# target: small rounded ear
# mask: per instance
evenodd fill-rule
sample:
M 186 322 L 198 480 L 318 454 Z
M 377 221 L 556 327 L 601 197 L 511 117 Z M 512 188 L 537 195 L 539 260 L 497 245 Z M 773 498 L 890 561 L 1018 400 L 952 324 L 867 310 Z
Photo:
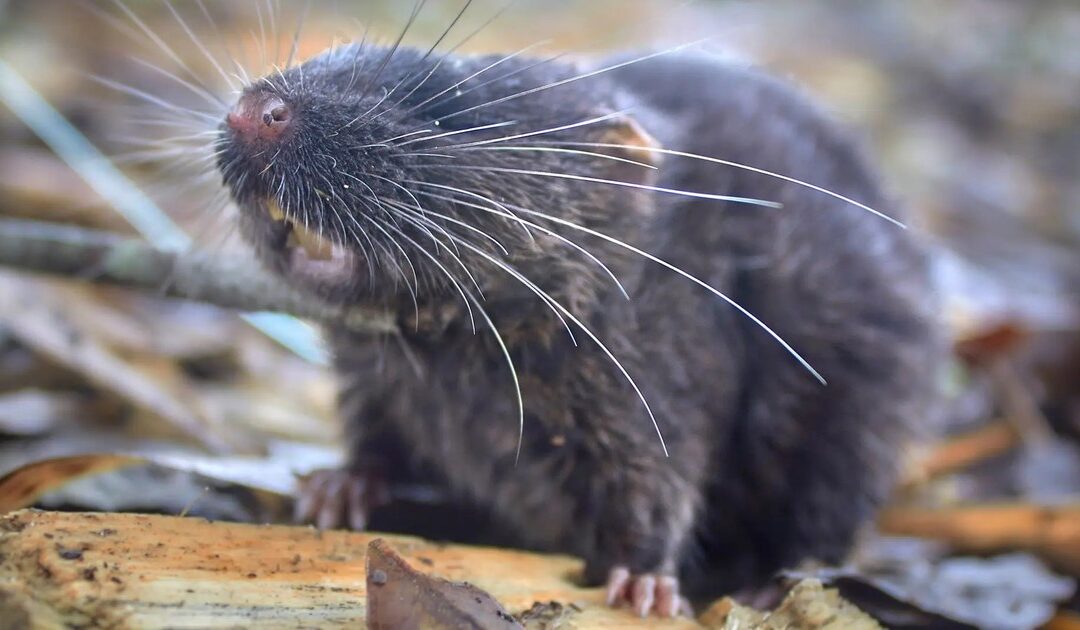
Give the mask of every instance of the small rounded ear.
M 590 150 L 619 159 L 605 161 L 611 177 L 616 180 L 645 185 L 650 185 L 655 182 L 657 170 L 662 162 L 662 154 L 652 149 L 661 149 L 660 144 L 634 119 L 628 116 L 619 116 L 606 122 L 596 137 L 595 143 L 602 145 Z
M 658 152 L 650 149 L 658 149 L 662 148 L 656 139 L 651 135 L 633 118 L 623 115 L 613 119 L 606 124 L 598 142 L 607 145 L 620 145 L 604 147 L 603 152 L 616 157 L 642 163 L 654 168 L 659 167 L 662 161 L 662 155 Z

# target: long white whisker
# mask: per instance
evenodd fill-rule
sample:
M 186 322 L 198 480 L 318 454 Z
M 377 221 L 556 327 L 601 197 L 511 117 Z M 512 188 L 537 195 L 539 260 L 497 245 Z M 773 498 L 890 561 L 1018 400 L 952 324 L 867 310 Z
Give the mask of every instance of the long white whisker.
M 449 34 L 458 23 L 473 2 L 473 0 L 466 0 L 463 6 L 437 39 L 416 64 L 418 67 L 422 65 Z M 376 120 L 385 114 L 393 110 L 412 95 L 417 90 L 427 82 L 453 51 L 453 49 L 442 56 L 432 67 L 425 77 L 393 105 L 382 112 L 374 116 L 372 120 Z M 398 87 L 415 78 L 418 73 L 411 73 L 403 77 L 391 92 L 396 91 Z
M 526 224 L 517 219 L 515 213 L 506 206 L 477 193 L 476 192 L 441 184 L 437 184 L 420 180 L 405 180 L 403 183 L 432 187 L 474 198 L 486 203 L 490 203 L 501 209 L 509 216 L 514 218 L 525 231 L 529 237 L 531 242 L 535 242 L 535 237 L 531 232 Z
M 308 0 L 304 4 L 304 8 L 298 20 L 296 29 L 295 29 L 289 54 L 285 62 L 284 67 L 288 68 L 296 60 L 303 27 L 312 3 Z M 302 68 L 301 70 L 301 86 L 303 79 Z
M 494 323 L 480 303 L 475 297 L 469 294 L 469 298 L 473 301 L 489 329 L 493 334 L 508 365 L 515 390 L 518 408 L 519 437 L 515 457 L 515 466 L 519 459 L 523 440 L 524 422 L 524 404 L 519 377 L 509 349 Z
M 596 70 L 583 73 L 567 78 L 498 98 L 445 115 L 437 119 L 441 121 L 483 108 L 502 103 L 578 81 L 604 74 L 615 70 L 662 56 L 675 53 L 714 39 L 709 37 L 623 62 L 615 64 Z
M 447 51 L 432 68 L 425 77 L 404 96 L 396 102 L 394 106 L 377 115 L 377 118 L 388 112 L 393 111 L 410 97 L 425 84 L 451 55 L 471 40 L 500 17 L 513 5 L 516 0 L 510 0 L 494 14 Z M 451 25 L 451 29 L 473 2 L 469 0 Z M 437 94 L 433 98 L 437 98 L 449 90 L 454 88 L 461 83 L 454 86 Z M 443 37 L 450 32 L 448 28 Z M 440 42 L 436 42 L 434 48 Z
M 499 260 L 462 238 L 452 235 L 448 235 L 453 239 L 470 250 L 482 256 L 516 279 L 544 302 L 566 329 L 572 343 L 577 346 L 577 340 L 567 321 L 556 307 L 559 303 L 546 292 L 541 289 L 534 283 L 507 263 Z M 464 264 L 457 258 L 463 269 Z M 473 275 L 466 269 L 471 279 Z
M 752 172 L 789 182 L 821 193 L 857 207 L 888 221 L 902 228 L 907 228 L 906 224 L 883 213 L 869 206 L 831 190 L 785 175 L 733 161 L 674 150 L 644 146 L 632 146 L 609 143 L 597 143 L 550 141 L 551 145 L 568 146 L 577 146 L 599 148 L 630 149 L 636 151 L 645 151 L 660 154 L 699 160 Z M 546 144 L 550 143 L 545 141 L 537 144 Z
M 351 65 L 350 78 L 349 82 L 343 93 L 348 94 L 352 93 L 353 88 L 358 77 L 358 70 L 366 69 L 368 58 L 365 56 L 362 64 L 358 64 L 357 62 L 366 50 L 366 46 L 369 33 L 369 26 L 365 25 L 362 37 L 360 42 L 353 57 Z
M 399 36 L 383 58 L 375 72 L 366 84 L 362 95 L 366 95 L 369 89 L 385 70 L 392 58 L 398 51 L 404 39 L 426 3 L 426 0 L 417 0 L 411 14 Z
M 592 125 L 621 117 L 625 115 L 628 110 L 621 110 L 578 122 L 535 131 L 497 138 L 457 144 L 452 146 L 453 149 L 460 149 L 487 145 L 557 132 Z
M 223 46 L 225 54 L 231 64 L 238 65 L 237 58 L 233 55 L 229 40 L 222 35 L 221 30 L 206 6 L 204 0 L 195 0 L 196 4 L 200 10 L 206 21 L 214 31 L 215 40 Z M 216 58 L 207 51 L 210 60 L 218 69 L 227 85 L 235 92 L 237 89 L 236 85 L 230 78 L 230 74 L 225 71 L 223 67 L 218 64 Z
M 202 119 L 207 122 L 217 124 L 219 117 L 203 112 L 180 106 L 162 99 L 142 90 L 99 76 L 90 76 L 91 79 L 114 90 L 133 96 L 153 105 L 172 111 L 178 114 Z
M 383 248 L 387 255 L 387 259 L 396 267 L 402 279 L 409 291 L 417 314 L 417 321 L 419 321 L 419 312 L 417 292 L 419 288 L 419 281 L 415 266 L 402 246 L 387 231 L 380 222 L 369 216 L 365 213 L 354 213 L 346 210 L 345 214 L 355 223 L 356 221 L 354 214 L 358 214 L 363 219 L 369 222 L 389 240 L 391 244 L 401 252 L 410 268 L 416 290 L 409 285 L 408 278 L 403 268 L 397 263 L 396 259 L 388 249 Z M 391 225 L 390 229 L 398 231 L 395 227 Z
M 622 363 L 591 329 L 559 302 L 548 296 L 550 306 L 559 310 L 584 332 L 602 351 L 617 368 L 633 389 L 642 403 L 651 420 L 658 437 L 665 456 L 669 455 L 663 435 L 652 409 L 640 388 Z M 527 286 L 536 287 L 533 283 L 509 266 L 478 248 L 463 242 L 462 245 L 514 276 Z
M 412 192 L 412 191 L 392 179 L 373 174 L 368 175 L 378 180 L 383 181 L 397 188 L 405 193 L 413 202 L 417 208 L 423 210 L 422 205 Z M 456 250 L 456 244 L 455 246 L 455 252 Z
M 370 257 L 368 254 L 368 249 L 363 247 L 363 244 L 356 237 L 355 231 L 353 233 L 354 239 L 363 254 L 364 254 L 369 276 L 369 283 L 374 284 L 374 267 L 376 263 L 378 254 L 374 240 L 347 209 L 344 213 L 359 231 L 361 236 L 366 240 L 370 249 Z M 361 201 L 365 208 L 370 207 L 365 202 Z M 390 257 L 389 250 L 384 249 Z M 338 216 L 339 223 L 341 221 L 340 216 Z M 340 213 L 334 213 L 339 215 Z
M 434 130 L 430 129 L 422 129 L 402 134 L 385 140 L 379 143 L 368 145 L 364 145 L 356 148 L 360 149 L 374 147 L 389 147 L 396 141 L 404 138 L 416 135 L 428 133 L 433 133 Z
M 614 282 L 624 297 L 629 300 L 630 296 L 621 282 L 608 266 L 597 257 L 586 249 L 568 238 L 536 223 L 480 205 L 454 198 L 421 191 L 417 191 L 417 194 L 442 200 L 469 207 L 519 221 L 523 221 L 530 227 L 555 238 L 582 253 L 599 266 Z M 451 218 L 428 211 L 450 221 L 461 223 Z M 509 254 L 504 247 L 504 253 Z
M 414 240 L 398 228 L 391 226 L 392 229 L 408 242 L 422 254 L 428 258 L 451 282 L 466 303 L 471 325 L 475 335 L 476 330 L 475 321 L 472 309 L 466 296 L 467 291 L 461 284 L 437 258 Z
M 194 84 L 173 73 L 143 59 L 139 58 L 132 58 L 136 63 L 162 75 L 172 81 L 182 86 L 214 106 L 225 108 L 227 104 L 218 96 L 201 87 Z
M 482 299 L 486 299 L 482 289 L 472 272 L 468 268 L 458 254 L 452 251 L 451 247 L 444 243 L 435 236 L 428 226 L 433 225 L 438 226 L 428 219 L 412 211 L 406 206 L 392 202 L 387 202 L 400 212 L 403 219 L 411 225 L 425 232 L 436 244 L 436 253 L 440 247 L 462 268 Z M 443 230 L 444 234 L 451 239 L 456 238 L 451 234 Z M 457 245 L 452 243 L 456 250 Z
M 600 178 L 580 175 L 499 167 L 438 164 L 414 165 L 414 168 L 452 169 L 482 171 L 552 178 L 603 184 L 687 197 L 753 205 L 774 208 L 781 208 L 782 204 L 766 200 L 695 192 Z
M 437 39 L 431 46 L 419 61 L 419 63 L 423 63 L 433 53 L 449 34 L 459 22 L 465 13 L 473 3 L 473 0 L 466 0 L 462 7 Z
M 336 130 L 335 129 L 334 135 L 335 135 L 344 129 L 350 127 L 357 122 L 361 120 L 377 109 L 382 103 L 388 99 L 392 92 L 386 91 L 384 87 L 385 94 L 371 107 L 369 109 L 353 118 L 347 123 Z
M 394 145 L 400 147 L 409 145 L 414 143 L 432 140 L 459 135 L 467 133 L 510 126 L 517 124 L 517 121 L 511 120 L 458 130 L 443 133 L 432 136 L 426 136 L 409 140 Z
M 188 24 L 176 10 L 170 1 L 166 0 L 165 4 L 170 12 L 188 36 L 191 41 L 200 51 L 203 56 L 211 63 L 230 89 L 236 89 L 221 65 L 199 38 L 195 34 Z
M 171 47 L 124 3 L 120 0 L 114 0 L 114 4 L 121 9 L 130 20 L 155 44 L 175 63 L 181 68 L 205 90 L 208 90 L 208 88 L 197 73 L 195 73 Z
M 498 66 L 523 54 L 536 47 L 549 43 L 550 40 L 545 40 L 537 42 L 501 58 L 485 67 L 415 105 L 405 110 L 402 114 L 403 117 L 423 107 L 429 103 L 458 88 L 473 79 Z
M 551 147 L 509 146 L 479 146 L 465 148 L 464 151 L 497 151 L 520 152 L 524 151 L 535 152 L 549 152 L 570 155 L 579 155 L 623 163 L 644 168 L 650 170 L 660 170 L 656 166 L 635 160 L 601 153 L 582 150 Z M 407 156 L 421 156 L 452 157 L 447 155 L 433 154 L 403 154 Z M 457 149 L 452 146 L 445 149 Z
M 505 256 L 509 256 L 509 252 L 505 246 L 494 237 L 480 229 L 465 222 L 435 211 L 429 209 L 418 204 L 415 209 L 420 211 L 423 215 L 430 215 L 458 226 L 473 232 L 495 244 Z M 458 200 L 429 193 L 418 192 L 418 194 L 457 203 Z M 466 205 L 472 205 L 465 202 L 460 202 Z M 439 227 L 445 234 L 445 229 Z
M 775 331 L 752 313 L 722 292 L 682 269 L 656 256 L 604 233 L 589 228 L 545 213 L 518 206 L 512 206 L 518 211 L 550 221 L 604 240 L 632 252 L 666 268 L 704 288 L 730 305 L 773 338 L 814 377 L 824 385 L 826 381 L 818 371 Z

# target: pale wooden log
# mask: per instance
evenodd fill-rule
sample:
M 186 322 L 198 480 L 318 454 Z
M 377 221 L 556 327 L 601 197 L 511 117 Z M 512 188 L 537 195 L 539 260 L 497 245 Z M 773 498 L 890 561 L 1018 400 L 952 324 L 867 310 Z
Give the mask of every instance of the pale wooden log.
M 121 514 L 91 514 L 20 511 L 0 517 L 0 627 L 212 628 L 217 627 L 304 628 L 365 626 L 365 554 L 369 541 L 382 537 L 415 569 L 457 581 L 467 581 L 483 588 L 515 615 L 538 602 L 555 601 L 582 609 L 564 617 L 564 628 L 701 628 L 694 620 L 640 620 L 627 611 L 604 607 L 601 589 L 580 589 L 574 581 L 581 572 L 580 560 L 504 550 L 438 544 L 407 537 L 341 532 L 318 532 L 312 528 L 212 523 L 203 519 Z

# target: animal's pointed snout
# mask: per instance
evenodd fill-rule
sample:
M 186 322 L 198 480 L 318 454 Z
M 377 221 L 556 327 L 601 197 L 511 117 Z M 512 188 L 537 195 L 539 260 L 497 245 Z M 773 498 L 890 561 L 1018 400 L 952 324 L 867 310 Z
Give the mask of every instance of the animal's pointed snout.
M 232 111 L 226 115 L 226 125 L 244 141 L 251 142 L 258 140 L 265 141 L 273 141 L 280 137 L 289 127 L 293 119 L 291 107 L 277 96 L 249 92 L 241 97 Z

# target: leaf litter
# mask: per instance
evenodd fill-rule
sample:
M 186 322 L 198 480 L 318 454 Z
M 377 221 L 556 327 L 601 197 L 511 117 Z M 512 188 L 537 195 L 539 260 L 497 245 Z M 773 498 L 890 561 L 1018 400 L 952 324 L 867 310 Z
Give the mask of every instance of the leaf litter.
M 1076 618 L 1075 578 L 1080 574 L 1080 228 L 1080 189 L 1069 166 L 1080 162 L 1080 73 L 1066 52 L 1080 34 L 1078 11 L 1067 2 L 992 7 L 964 0 L 955 4 L 870 2 L 856 11 L 836 12 L 821 4 L 784 1 L 768 6 L 658 8 L 641 1 L 619 6 L 654 30 L 686 33 L 719 28 L 740 53 L 795 75 L 856 125 L 867 130 L 903 194 L 934 239 L 936 270 L 955 347 L 953 369 L 943 382 L 951 394 L 940 437 L 917 452 L 874 537 L 869 536 L 845 568 L 796 568 L 778 579 L 792 601 L 823 601 L 803 624 L 828 624 L 842 597 L 892 628 L 938 624 L 1023 627 Z M 219 309 L 5 272 L 0 277 L 0 436 L 0 505 L 194 514 L 254 522 L 284 520 L 295 477 L 341 460 L 333 411 L 333 383 L 325 370 L 298 359 Z M 17 125 L 0 118 L 0 218 L 31 218 L 123 232 L 127 229 L 110 207 Z M 176 86 L 145 76 L 120 59 L 130 52 L 119 42 L 89 37 L 49 19 L 56 6 L 42 2 L 11 14 L 16 22 L 38 26 L 44 36 L 30 43 L 24 35 L 0 42 L 0 54 L 27 72 L 27 59 L 48 58 L 60 40 L 86 64 L 87 74 L 106 64 L 175 96 Z M 43 94 L 100 146 L 110 147 L 109 133 L 122 127 L 123 110 L 87 106 L 100 93 L 66 71 L 42 84 Z M 162 204 L 191 233 L 207 232 L 205 210 L 190 188 L 174 187 Z M 562 46 L 596 43 L 595 21 L 606 17 L 602 2 L 583 7 L 581 24 L 567 27 Z M 767 628 L 793 611 L 782 603 L 772 618 L 729 601 L 725 623 Z M 557 622 L 573 604 L 555 601 L 536 609 Z M 644 37 L 629 26 L 607 37 L 620 47 Z M 136 181 L 152 183 L 154 163 L 129 167 Z M 325 34 L 313 27 L 302 46 L 317 50 Z M 148 9 L 147 19 L 169 29 L 167 12 Z M 494 47 L 521 47 L 512 31 Z M 195 67 L 204 62 L 196 50 L 182 53 Z M 822 33 L 807 33 L 805 23 L 822 24 Z M 228 237 L 212 248 L 236 247 Z

